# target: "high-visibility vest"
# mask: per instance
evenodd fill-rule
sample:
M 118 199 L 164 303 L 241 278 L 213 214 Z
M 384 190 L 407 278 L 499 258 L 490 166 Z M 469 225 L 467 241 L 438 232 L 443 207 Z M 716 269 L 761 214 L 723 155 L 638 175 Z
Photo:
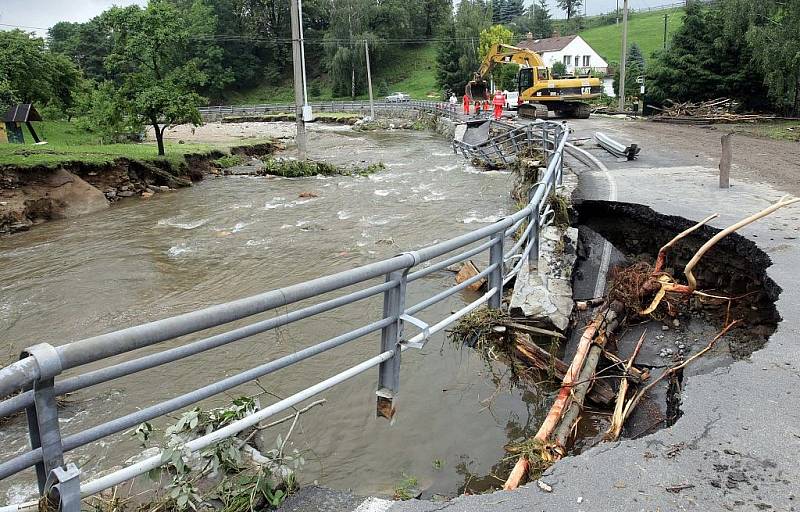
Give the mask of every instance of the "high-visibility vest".
M 497 92 L 494 97 L 493 100 L 493 105 L 498 106 L 504 106 L 505 104 L 505 99 L 504 95 L 500 92 Z

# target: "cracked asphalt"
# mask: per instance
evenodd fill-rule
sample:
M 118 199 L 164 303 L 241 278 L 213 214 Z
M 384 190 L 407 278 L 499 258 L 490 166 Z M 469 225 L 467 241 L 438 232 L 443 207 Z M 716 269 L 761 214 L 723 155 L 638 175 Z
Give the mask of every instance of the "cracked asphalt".
M 548 494 L 533 483 L 512 492 L 460 497 L 446 503 L 410 501 L 393 504 L 390 512 L 473 511 L 717 511 L 800 511 L 800 299 L 796 276 L 800 263 L 800 207 L 795 204 L 739 231 L 766 252 L 774 262 L 766 272 L 783 289 L 776 306 L 783 319 L 766 346 L 747 359 L 686 380 L 682 398 L 683 415 L 674 426 L 639 439 L 603 444 L 555 464 L 541 478 L 554 489 Z M 695 127 L 665 127 L 650 123 L 601 118 L 570 122 L 574 130 L 573 140 L 592 136 L 594 131 L 603 131 L 620 140 L 639 143 L 643 148 L 638 161 L 620 161 L 586 141 L 582 146 L 610 169 L 602 173 L 570 158 L 571 167 L 580 175 L 580 193 L 584 199 L 604 200 L 616 189 L 617 200 L 647 205 L 658 212 L 698 220 L 715 211 L 721 214 L 712 224 L 720 229 L 790 193 L 796 193 L 800 173 L 800 143 L 757 140 L 736 135 L 731 189 L 718 189 L 717 167 L 722 129 L 711 132 Z

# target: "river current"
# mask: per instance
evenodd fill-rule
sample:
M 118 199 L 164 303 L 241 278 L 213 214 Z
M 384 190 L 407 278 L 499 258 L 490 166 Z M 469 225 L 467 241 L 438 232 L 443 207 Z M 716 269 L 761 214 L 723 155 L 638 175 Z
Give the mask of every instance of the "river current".
M 235 176 L 211 178 L 188 189 L 157 195 L 148 200 L 127 200 L 89 216 L 47 223 L 24 233 L 0 239 L 0 333 L 10 361 L 26 346 L 45 341 L 55 345 L 251 295 L 360 265 L 462 234 L 511 211 L 509 173 L 478 171 L 454 153 L 447 142 L 434 134 L 415 132 L 359 133 L 344 130 L 314 133 L 309 145 L 310 156 L 343 163 L 384 161 L 387 170 L 370 176 L 291 179 Z M 422 349 L 403 353 L 398 411 L 393 423 L 375 417 L 375 369 L 319 395 L 328 401 L 305 414 L 291 440 L 307 459 L 299 480 L 369 494 L 388 494 L 406 476 L 414 476 L 427 494 L 454 495 L 464 490 L 479 490 L 500 483 L 490 474 L 504 455 L 503 446 L 533 423 L 544 398 L 520 389 L 496 391 L 498 365 L 492 373 L 476 352 L 455 346 L 439 333 Z M 67 434 L 174 396 L 376 320 L 380 315 L 382 298 L 374 298 L 171 364 L 76 392 L 61 410 L 62 428 Z M 379 332 L 261 379 L 260 384 L 276 396 L 286 396 L 379 353 Z M 121 434 L 70 453 L 66 458 L 83 466 L 84 477 L 121 463 L 142 449 L 130 435 Z M 27 449 L 24 416 L 0 427 L 0 443 L 3 459 Z M 442 270 L 410 285 L 408 304 L 415 303 L 453 284 L 454 274 Z M 33 471 L 0 482 L 0 503 L 36 495 Z M 421 314 L 422 319 L 437 320 L 475 298 L 476 294 L 458 294 Z M 203 403 L 204 407 L 224 405 L 234 396 L 259 393 L 259 386 L 247 385 Z M 194 339 L 199 335 L 138 351 L 136 356 Z M 288 423 L 263 432 L 267 439 L 286 434 Z M 276 399 L 268 395 L 259 397 L 262 407 Z M 299 198 L 302 192 L 312 192 L 319 197 Z

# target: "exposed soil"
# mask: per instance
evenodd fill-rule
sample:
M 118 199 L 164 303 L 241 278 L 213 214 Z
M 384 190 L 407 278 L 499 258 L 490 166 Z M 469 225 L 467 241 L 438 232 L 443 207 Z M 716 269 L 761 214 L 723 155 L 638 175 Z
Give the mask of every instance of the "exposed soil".
M 32 226 L 49 220 L 73 217 L 98 211 L 123 198 L 138 196 L 146 198 L 154 194 L 188 186 L 193 182 L 202 180 L 206 174 L 217 173 L 213 162 L 224 155 L 218 151 L 211 151 L 205 154 L 187 155 L 184 163 L 176 167 L 165 160 L 142 161 L 120 158 L 111 163 L 99 165 L 80 162 L 70 162 L 56 168 L 3 166 L 0 170 L 0 235 L 27 230 Z M 271 154 L 279 147 L 272 142 L 231 148 L 231 153 L 252 156 Z
M 736 134 L 732 141 L 732 156 L 733 168 L 731 178 L 734 183 L 739 179 L 757 182 L 766 182 L 780 190 L 796 195 L 800 195 L 800 145 L 796 142 L 775 140 Z M 718 161 L 721 149 L 720 137 L 724 134 L 736 130 L 736 126 L 717 125 L 705 126 L 677 125 L 642 121 L 621 123 L 616 120 L 610 126 L 623 132 L 642 147 L 644 151 L 664 151 L 672 159 L 676 158 L 674 148 L 683 148 L 681 158 L 688 159 L 677 164 L 691 164 L 691 159 L 703 159 L 703 166 L 710 159 Z

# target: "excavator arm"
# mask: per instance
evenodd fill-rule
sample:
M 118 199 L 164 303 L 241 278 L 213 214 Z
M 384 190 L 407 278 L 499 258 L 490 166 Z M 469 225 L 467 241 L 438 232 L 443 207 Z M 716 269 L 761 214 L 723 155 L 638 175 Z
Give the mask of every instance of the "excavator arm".
M 523 67 L 531 68 L 538 67 L 547 67 L 539 54 L 530 50 L 509 45 L 503 44 L 496 44 L 491 47 L 489 52 L 484 59 L 482 64 L 478 72 L 481 77 L 485 78 L 489 75 L 496 64 L 503 63 L 515 63 Z

